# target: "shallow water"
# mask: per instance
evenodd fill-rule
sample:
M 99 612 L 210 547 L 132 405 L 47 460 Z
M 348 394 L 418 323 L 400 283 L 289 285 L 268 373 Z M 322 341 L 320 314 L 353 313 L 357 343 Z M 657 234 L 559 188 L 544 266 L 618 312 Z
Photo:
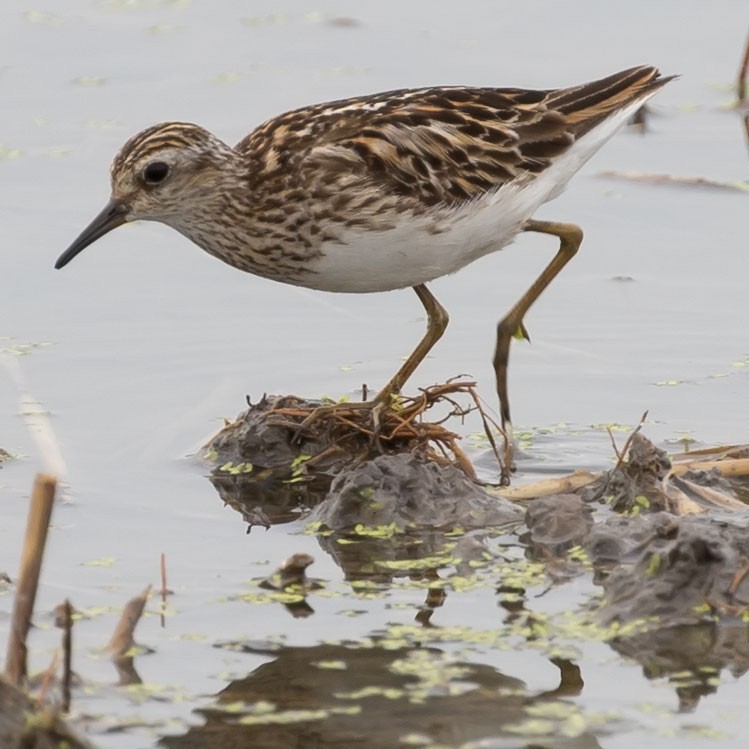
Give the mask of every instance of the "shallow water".
M 65 597 L 91 615 L 76 626 L 76 669 L 87 686 L 74 694 L 74 706 L 101 747 L 148 747 L 193 728 L 194 737 L 168 746 L 207 746 L 201 713 L 230 682 L 256 676 L 249 690 L 231 687 L 232 700 L 268 699 L 289 707 L 260 664 L 277 664 L 281 677 L 311 663 L 340 664 L 346 641 L 358 660 L 374 650 L 382 657 L 350 663 L 356 679 L 334 665 L 303 705 L 329 712 L 332 695 L 374 684 L 393 686 L 387 647 L 422 674 L 410 688 L 428 704 L 409 725 L 397 700 L 367 703 L 365 710 L 399 726 L 400 735 L 426 733 L 441 715 L 452 729 L 430 733 L 441 745 L 460 746 L 479 736 L 495 736 L 493 747 L 523 746 L 534 729 L 548 746 L 629 747 L 647 737 L 649 746 L 740 746 L 748 730 L 746 680 L 719 672 L 714 694 L 686 712 L 666 674 L 647 679 L 641 667 L 601 642 L 565 632 L 560 620 L 596 589 L 578 578 L 543 595 L 544 580 L 529 583 L 524 606 L 557 626 L 538 645 L 513 628 L 490 574 L 472 589 L 451 592 L 424 627 L 414 623 L 427 592 L 403 579 L 364 594 L 351 589 L 333 558 L 296 522 L 246 534 L 241 517 L 221 504 L 202 470 L 185 459 L 216 427 L 242 409 L 244 394 L 287 393 L 337 396 L 384 382 L 422 332 L 421 310 L 412 292 L 357 296 L 316 293 L 263 281 L 223 266 L 165 227 L 144 224 L 119 230 L 89 249 L 61 273 L 52 263 L 108 199 L 108 163 L 128 135 L 163 118 L 198 121 L 232 143 L 268 116 L 309 102 L 432 82 L 536 86 L 567 85 L 647 61 L 683 75 L 654 99 L 648 134 L 622 133 L 605 147 L 540 218 L 574 221 L 586 230 L 582 250 L 527 317 L 533 344 L 513 346 L 510 387 L 515 421 L 535 434 L 519 479 L 580 467 L 606 467 L 612 451 L 602 423 L 634 425 L 649 408 L 648 436 L 675 444 L 687 434 L 700 443 L 747 442 L 746 193 L 649 185 L 598 177 L 602 171 L 633 170 L 734 182 L 747 178 L 747 149 L 738 115 L 727 108 L 746 30 L 744 3 L 629 2 L 624 10 L 599 3 L 475 2 L 460 10 L 452 3 L 302 3 L 112 2 L 24 3 L 12 0 L 2 6 L 0 77 L 4 116 L 0 130 L 0 212 L 3 237 L 0 312 L 7 378 L 0 379 L 0 447 L 23 457 L 0 472 L 0 567 L 15 575 L 32 476 L 53 461 L 26 426 L 30 393 L 47 413 L 66 467 L 67 499 L 56 506 L 33 640 L 33 669 L 45 668 L 59 640 L 48 612 Z M 508 249 L 432 286 L 453 319 L 447 334 L 410 383 L 414 389 L 465 371 L 477 378 L 483 396 L 493 404 L 491 357 L 495 324 L 556 250 L 549 238 L 525 236 Z M 155 651 L 135 663 L 148 690 L 118 689 L 112 665 L 97 653 L 112 631 L 120 605 L 158 577 L 159 554 L 166 554 L 173 599 L 163 629 L 153 600 L 137 638 Z M 241 600 L 282 558 L 297 550 L 316 555 L 310 572 L 329 586 L 310 600 L 315 615 L 293 619 L 280 604 Z M 521 732 L 527 709 L 511 702 L 488 733 L 457 730 L 461 713 L 481 727 L 489 708 L 476 688 L 449 700 L 463 683 L 525 695 L 539 711 Z M 251 736 L 255 746 L 281 746 L 306 730 L 318 731 L 324 747 L 365 723 L 299 718 L 284 735 Z M 585 687 L 537 701 L 560 684 L 559 668 L 548 659 L 559 650 L 580 668 Z M 229 641 L 255 642 L 256 653 L 213 647 Z M 420 645 L 436 647 L 429 671 L 418 664 Z M 0 639 L 4 642 L 12 595 L 4 594 Z M 367 746 L 394 745 L 370 726 Z M 133 719 L 144 723 L 109 734 L 108 726 Z M 457 663 L 475 670 L 460 678 L 448 669 Z M 514 538 L 506 538 L 507 554 L 523 555 Z M 356 25 L 329 22 L 352 12 Z M 284 651 L 269 655 L 269 642 L 281 640 Z

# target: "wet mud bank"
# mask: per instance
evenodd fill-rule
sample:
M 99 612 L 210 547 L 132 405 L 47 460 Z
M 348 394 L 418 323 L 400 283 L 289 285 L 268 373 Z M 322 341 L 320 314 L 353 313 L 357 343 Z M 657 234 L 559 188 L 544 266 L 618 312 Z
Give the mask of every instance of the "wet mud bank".
M 568 574 L 592 573 L 604 594 L 595 618 L 604 625 L 638 622 L 660 628 L 719 621 L 724 615 L 749 617 L 749 555 L 746 464 L 749 450 L 739 447 L 724 451 L 710 464 L 696 454 L 691 462 L 674 462 L 643 435 L 638 427 L 627 441 L 613 469 L 596 475 L 576 475 L 523 488 L 523 502 L 511 502 L 500 489 L 481 484 L 460 462 L 433 451 L 426 436 L 435 425 L 421 425 L 404 441 L 373 442 L 371 433 L 353 432 L 345 421 L 321 426 L 312 440 L 284 417 L 287 399 L 267 399 L 248 410 L 211 440 L 202 453 L 214 463 L 211 479 L 224 500 L 233 503 L 251 523 L 261 517 L 267 525 L 303 514 L 309 528 L 320 534 L 320 544 L 355 576 L 365 574 L 366 567 L 348 558 L 337 540 L 359 536 L 360 543 L 378 546 L 369 550 L 372 559 L 413 559 L 437 554 L 449 542 L 455 556 L 455 538 L 460 537 L 459 553 L 471 555 L 487 535 L 514 531 L 525 547 L 527 557 L 544 562 L 553 578 L 555 568 L 566 565 Z M 313 413 L 316 404 L 292 404 Z M 365 557 L 357 547 L 356 558 Z

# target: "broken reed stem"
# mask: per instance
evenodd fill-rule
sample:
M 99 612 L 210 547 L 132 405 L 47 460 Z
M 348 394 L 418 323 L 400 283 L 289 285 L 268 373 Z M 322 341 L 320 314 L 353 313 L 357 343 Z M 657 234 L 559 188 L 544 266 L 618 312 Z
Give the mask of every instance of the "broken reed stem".
M 67 598 L 63 605 L 63 666 L 61 710 L 66 713 L 70 712 L 71 696 L 72 666 L 72 638 L 73 616 L 73 607 Z
M 43 704 L 46 700 L 50 685 L 54 678 L 57 668 L 57 664 L 59 656 L 57 651 L 55 651 L 48 667 L 44 673 L 37 698 L 38 703 Z
M 166 567 L 165 554 L 161 552 L 160 557 L 160 564 L 161 586 L 161 592 L 162 600 L 166 603 L 167 589 L 167 582 Z
M 163 629 L 165 626 L 165 615 L 167 595 L 168 594 L 167 587 L 166 565 L 165 554 L 161 552 L 160 559 L 161 587 L 161 603 L 160 624 Z
M 124 657 L 134 645 L 134 632 L 144 610 L 152 586 L 148 585 L 140 594 L 127 602 L 111 639 L 105 649 L 113 658 Z
M 749 103 L 747 99 L 747 82 L 749 78 L 749 36 L 748 34 L 742 61 L 739 71 L 737 83 L 737 95 L 739 107 Z
M 676 476 L 681 476 L 689 471 L 709 471 L 715 469 L 719 470 L 724 477 L 744 477 L 749 476 L 749 458 L 741 458 L 733 459 L 730 458 L 726 459 L 722 459 L 701 461 L 699 460 L 683 463 L 678 463 L 672 466 L 671 473 Z
M 604 473 L 599 471 L 594 473 L 580 470 L 558 478 L 546 479 L 522 486 L 502 488 L 498 489 L 496 494 L 512 501 L 527 501 L 553 495 L 575 492 L 602 477 Z
M 35 481 L 31 499 L 25 537 L 9 635 L 5 669 L 5 674 L 9 681 L 17 686 L 21 686 L 27 674 L 27 654 L 26 641 L 31 622 L 41 569 L 44 549 L 54 501 L 57 480 L 49 474 L 37 474 Z

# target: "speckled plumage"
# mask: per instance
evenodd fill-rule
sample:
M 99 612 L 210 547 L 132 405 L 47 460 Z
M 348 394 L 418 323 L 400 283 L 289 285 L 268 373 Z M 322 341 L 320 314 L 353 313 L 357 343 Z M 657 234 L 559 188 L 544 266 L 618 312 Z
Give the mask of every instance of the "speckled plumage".
M 114 160 L 111 171 L 112 202 L 58 261 L 60 268 L 88 244 L 124 221 L 144 219 L 168 223 L 208 252 L 236 268 L 275 280 L 321 290 L 363 292 L 421 286 L 509 243 L 518 232 L 527 229 L 563 235 L 530 219 L 539 206 L 557 195 L 583 163 L 667 80 L 650 66 L 641 66 L 577 87 L 541 91 L 450 86 L 395 91 L 315 105 L 285 113 L 261 125 L 232 148 L 202 128 L 188 123 L 163 123 L 131 137 Z M 511 322 L 522 327 L 522 314 L 575 251 L 576 247 L 542 273 L 539 288 L 523 297 Z

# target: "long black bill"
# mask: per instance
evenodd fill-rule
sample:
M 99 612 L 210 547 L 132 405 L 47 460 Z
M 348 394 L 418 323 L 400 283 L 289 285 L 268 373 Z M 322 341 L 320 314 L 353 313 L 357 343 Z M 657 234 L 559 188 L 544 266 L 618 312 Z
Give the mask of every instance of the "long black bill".
M 93 220 L 58 259 L 55 264 L 56 269 L 62 268 L 84 249 L 102 236 L 126 222 L 127 208 L 121 203 L 113 199 L 105 207 Z

